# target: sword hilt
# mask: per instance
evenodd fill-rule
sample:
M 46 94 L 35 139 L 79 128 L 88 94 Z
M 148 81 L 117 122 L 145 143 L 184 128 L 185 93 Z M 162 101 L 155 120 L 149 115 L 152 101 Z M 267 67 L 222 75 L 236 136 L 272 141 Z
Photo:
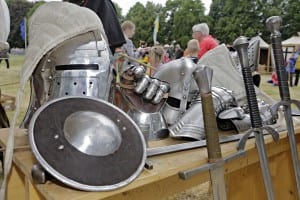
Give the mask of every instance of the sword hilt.
M 277 131 L 273 128 L 269 126 L 261 126 L 263 127 L 248 130 L 239 141 L 237 144 L 237 150 L 243 150 L 245 147 L 247 141 L 251 134 L 260 133 L 264 134 L 263 132 L 264 130 L 271 135 L 274 141 L 277 142 L 279 139 L 279 135 L 278 131 Z
M 203 114 L 205 134 L 206 136 L 208 156 L 209 162 L 215 162 L 221 159 L 222 159 L 221 147 L 220 147 L 218 131 L 216 119 L 215 112 L 211 90 L 211 86 L 212 76 L 213 74 L 211 69 L 205 66 L 198 66 L 194 73 L 193 74 L 199 89 L 201 97 Z
M 285 69 L 284 60 L 281 41 L 282 42 L 281 38 L 280 27 L 282 20 L 280 16 L 271 16 L 273 17 L 269 17 L 266 21 L 266 25 L 270 32 L 271 32 L 271 37 L 270 35 L 271 40 L 274 57 L 275 63 L 276 72 L 278 77 L 278 82 L 281 99 L 285 101 L 289 101 L 290 99 L 290 95 L 288 81 L 288 74 L 287 74 Z
M 279 110 L 280 106 L 289 107 L 293 104 L 294 105 L 298 108 L 299 111 L 300 109 L 300 101 L 292 99 L 288 101 L 280 101 L 272 105 L 270 109 L 271 110 L 271 114 L 272 116 L 276 116 L 278 119 L 278 114 L 277 114 Z
M 248 47 L 249 43 L 246 37 L 242 36 L 241 36 L 235 40 L 232 46 L 236 49 L 239 56 L 240 62 L 241 64 L 244 83 L 249 109 L 251 121 L 251 124 L 253 128 L 257 128 L 262 127 L 262 122 L 259 111 L 256 94 L 254 86 L 253 79 L 251 74 L 251 70 L 249 65 L 248 54 Z

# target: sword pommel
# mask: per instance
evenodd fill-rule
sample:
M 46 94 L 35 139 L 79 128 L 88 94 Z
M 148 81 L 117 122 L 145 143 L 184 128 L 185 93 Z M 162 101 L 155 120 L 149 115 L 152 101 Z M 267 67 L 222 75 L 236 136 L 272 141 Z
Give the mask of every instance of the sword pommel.
M 196 69 L 193 74 L 194 77 L 199 88 L 199 90 L 201 94 L 211 93 L 212 83 L 213 70 L 210 68 L 206 66 L 202 65 L 198 65 Z
M 249 67 L 248 50 L 249 43 L 247 37 L 243 36 L 239 36 L 233 43 L 233 48 L 236 49 L 240 59 L 241 65 L 243 67 Z
M 282 22 L 282 18 L 279 16 L 273 16 L 269 17 L 266 21 L 266 25 L 268 29 L 271 33 L 275 35 L 280 34 L 280 27 Z
M 240 48 L 245 47 L 243 48 L 248 48 L 249 43 L 247 37 L 243 36 L 241 36 L 237 38 L 233 43 L 233 46 L 236 50 L 236 48 Z

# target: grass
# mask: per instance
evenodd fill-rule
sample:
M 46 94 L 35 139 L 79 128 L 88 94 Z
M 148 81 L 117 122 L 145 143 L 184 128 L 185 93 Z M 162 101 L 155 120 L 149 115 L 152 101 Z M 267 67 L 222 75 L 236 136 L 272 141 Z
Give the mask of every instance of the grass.
M 11 65 L 10 69 L 6 69 L 5 61 L 0 64 L 0 72 L 1 76 L 0 81 L 0 86 L 2 93 L 7 95 L 16 96 L 19 86 L 20 73 L 24 60 L 24 55 L 10 55 L 10 65 Z M 271 79 L 271 74 L 263 74 L 262 77 L 260 89 L 277 101 L 280 101 L 279 91 L 278 87 L 268 83 L 267 84 L 267 80 Z M 18 121 L 19 122 L 22 120 L 28 106 L 29 100 L 30 91 L 29 84 L 27 84 L 25 93 L 25 97 L 22 102 L 21 111 Z M 290 93 L 292 99 L 300 100 L 300 84 L 296 87 L 290 87 Z M 14 111 L 7 111 L 7 114 L 10 120 L 12 118 Z
M 21 68 L 23 64 L 24 60 L 24 55 L 10 55 L 10 60 L 9 58 L 10 63 L 10 67 L 8 70 L 6 67 L 6 63 L 2 61 L 0 65 L 0 72 L 1 76 L 0 81 L 0 87 L 2 94 L 8 95 L 16 97 L 18 90 L 20 86 L 19 82 L 20 80 L 20 76 Z M 18 118 L 18 124 L 21 122 L 24 116 L 28 106 L 29 101 L 30 91 L 29 84 L 27 84 L 26 87 L 25 96 L 22 103 L 21 107 L 21 111 L 20 114 Z M 10 121 L 12 120 L 14 112 L 14 110 L 6 110 L 7 114 Z

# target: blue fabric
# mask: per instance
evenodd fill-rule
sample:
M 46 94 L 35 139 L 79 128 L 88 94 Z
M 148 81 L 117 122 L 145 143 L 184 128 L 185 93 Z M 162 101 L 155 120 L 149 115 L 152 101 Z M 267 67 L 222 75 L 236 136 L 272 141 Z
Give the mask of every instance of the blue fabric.
M 286 67 L 286 71 L 290 73 L 294 73 L 295 71 L 295 64 L 297 60 L 299 57 L 300 52 L 298 51 L 295 52 L 293 57 L 289 58 L 289 60 Z

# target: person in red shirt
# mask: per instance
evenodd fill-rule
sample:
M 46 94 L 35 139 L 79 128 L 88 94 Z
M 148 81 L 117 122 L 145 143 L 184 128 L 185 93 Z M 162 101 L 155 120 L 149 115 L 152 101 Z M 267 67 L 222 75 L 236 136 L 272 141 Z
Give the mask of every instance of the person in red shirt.
M 205 23 L 199 23 L 201 24 L 197 24 L 192 27 L 193 35 L 192 35 L 195 40 L 196 38 L 199 42 L 200 50 L 198 54 L 198 58 L 200 58 L 208 51 L 216 47 L 218 44 L 217 40 L 210 35 L 209 34 L 209 28 L 207 24 Z

